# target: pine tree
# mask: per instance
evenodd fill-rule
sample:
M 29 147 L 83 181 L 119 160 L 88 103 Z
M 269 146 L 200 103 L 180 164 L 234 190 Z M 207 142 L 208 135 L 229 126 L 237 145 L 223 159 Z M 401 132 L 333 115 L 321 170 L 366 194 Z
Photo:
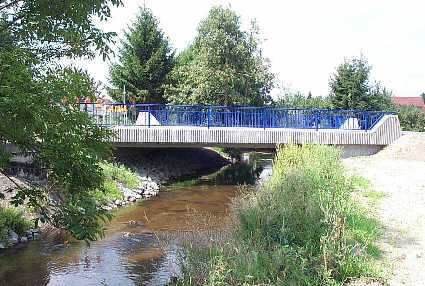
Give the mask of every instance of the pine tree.
M 167 38 L 159 27 L 159 21 L 155 18 L 150 10 L 146 8 L 140 8 L 140 13 L 135 22 L 130 25 L 125 33 L 125 39 L 121 41 L 122 46 L 119 52 L 119 62 L 110 65 L 110 81 L 114 88 L 108 88 L 109 93 L 114 100 L 122 102 L 123 87 L 125 86 L 126 94 L 126 103 L 131 97 L 135 98 L 136 103 L 165 103 L 163 96 L 164 91 L 163 86 L 166 81 L 167 75 L 172 69 L 174 64 L 174 51 L 172 51 Z
M 369 81 L 369 77 L 371 68 L 363 55 L 359 58 L 346 59 L 343 64 L 339 65 L 329 83 L 331 91 L 330 96 L 330 100 L 334 109 L 343 110 L 384 110 L 391 109 L 393 106 L 391 99 L 391 92 L 387 90 L 378 83 L 372 84 Z

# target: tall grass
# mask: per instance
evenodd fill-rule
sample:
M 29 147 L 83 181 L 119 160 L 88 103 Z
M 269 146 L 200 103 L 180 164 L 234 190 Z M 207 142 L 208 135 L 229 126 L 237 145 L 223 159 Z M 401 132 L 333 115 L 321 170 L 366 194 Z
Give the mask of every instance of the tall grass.
M 98 190 L 93 190 L 92 194 L 99 202 L 103 204 L 107 204 L 109 200 L 114 199 L 123 200 L 123 195 L 118 186 L 118 183 L 123 184 L 126 188 L 134 189 L 139 187 L 139 176 L 134 172 L 127 168 L 123 165 L 104 162 L 100 163 L 105 179 L 104 184 L 104 191 Z
M 8 207 L 0 210 L 0 231 L 5 228 L 11 230 L 15 232 L 19 235 L 24 235 L 29 229 L 34 227 L 34 223 L 25 217 L 24 211 L 17 208 L 12 207 Z M 8 237 L 0 237 L 0 242 L 6 238 Z M 4 234 L 6 232 L 3 232 L 3 236 Z
M 139 184 L 139 179 L 136 173 L 132 172 L 132 171 L 121 164 L 116 164 L 103 162 L 99 165 L 103 168 L 103 173 L 107 181 L 115 181 L 119 182 L 123 184 L 128 188 L 133 189 L 138 188 Z
M 372 258 L 379 256 L 379 249 L 372 243 L 378 238 L 377 223 L 369 217 L 367 211 L 351 199 L 350 193 L 360 186 L 355 186 L 355 181 L 346 177 L 341 162 L 340 150 L 332 147 L 319 145 L 289 145 L 279 148 L 274 163 L 273 174 L 269 182 L 263 187 L 244 194 L 233 203 L 234 223 L 232 233 L 221 239 L 219 235 L 204 244 L 185 242 L 183 249 L 183 278 L 176 284 L 185 285 L 256 285 L 260 284 L 285 285 L 338 285 L 343 284 L 353 278 L 364 276 L 374 277 L 378 274 Z

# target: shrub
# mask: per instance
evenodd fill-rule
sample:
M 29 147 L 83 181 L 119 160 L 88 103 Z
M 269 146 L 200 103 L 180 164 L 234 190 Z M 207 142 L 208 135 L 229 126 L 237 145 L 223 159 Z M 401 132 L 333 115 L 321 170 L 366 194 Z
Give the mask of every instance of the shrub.
M 127 168 L 123 165 L 122 164 L 118 164 L 108 163 L 105 162 L 100 164 L 103 170 L 104 175 L 106 178 L 106 180 L 111 180 L 120 182 L 130 189 L 133 189 L 138 188 L 139 184 L 139 180 L 138 175 Z
M 198 244 L 186 244 L 184 249 L 183 278 L 179 283 L 183 285 L 252 285 L 262 284 L 285 285 L 334 285 L 341 284 L 354 277 L 377 275 L 371 257 L 379 255 L 379 250 L 373 244 L 378 235 L 376 221 L 368 217 L 367 211 L 351 199 L 350 192 L 360 186 L 355 186 L 355 181 L 345 177 L 340 158 L 340 150 L 332 147 L 319 145 L 308 145 L 302 146 L 289 145 L 279 148 L 274 163 L 272 176 L 266 185 L 253 191 L 246 192 L 232 204 L 235 217 L 235 226 L 231 236 L 223 241 L 213 238 L 202 246 Z
M 106 181 L 104 184 L 107 198 L 110 198 L 122 200 L 123 199 L 123 195 L 119 189 L 116 183 L 112 181 Z
M 33 227 L 34 227 L 34 223 L 24 217 L 24 213 L 23 211 L 16 208 L 4 208 L 0 213 L 0 230 L 4 228 L 6 228 L 15 232 L 20 236 L 24 235 L 27 231 Z
M 406 131 L 410 131 L 425 132 L 425 112 L 418 108 L 413 106 L 399 106 L 397 110 L 397 112 L 402 130 Z

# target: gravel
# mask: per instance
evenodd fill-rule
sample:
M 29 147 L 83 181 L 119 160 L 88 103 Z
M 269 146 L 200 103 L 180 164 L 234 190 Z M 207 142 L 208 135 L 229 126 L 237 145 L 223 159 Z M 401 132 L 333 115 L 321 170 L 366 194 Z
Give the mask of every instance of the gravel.
M 360 175 L 370 180 L 375 191 L 385 192 L 388 196 L 378 201 L 376 216 L 384 226 L 383 235 L 380 240 L 380 245 L 384 252 L 382 262 L 393 266 L 386 285 L 425 285 L 425 133 L 405 132 L 401 138 L 374 156 L 345 159 L 344 164 L 348 169 L 352 169 Z M 375 282 L 367 285 L 381 285 Z

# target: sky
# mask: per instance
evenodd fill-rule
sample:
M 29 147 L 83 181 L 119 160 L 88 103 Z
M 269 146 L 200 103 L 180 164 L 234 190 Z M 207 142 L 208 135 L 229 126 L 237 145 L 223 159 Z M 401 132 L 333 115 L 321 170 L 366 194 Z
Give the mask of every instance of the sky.
M 215 1 L 211 0 L 124 0 L 124 7 L 112 8 L 112 18 L 98 25 L 106 31 L 116 31 L 121 38 L 125 29 L 136 18 L 139 6 L 147 6 L 160 21 L 160 26 L 169 39 L 172 46 L 179 53 L 189 45 L 197 34 L 197 27 L 201 20 L 206 18 L 211 7 L 216 5 L 229 6 L 240 16 L 243 28 L 247 30 L 252 19 L 256 19 L 261 31 L 263 56 L 270 60 L 272 71 L 277 74 L 277 82 L 281 86 L 305 93 L 311 92 L 313 96 L 326 96 L 329 92 L 329 80 L 336 68 L 345 58 L 358 57 L 363 54 L 372 67 L 371 74 L 371 82 L 378 81 L 396 96 L 418 96 L 425 91 L 425 23 L 424 19 L 425 1 L 341 0 L 295 0 L 264 0 L 260 1 L 240 0 Z M 84 61 L 77 63 L 87 69 L 95 79 L 107 84 L 108 72 L 108 64 L 99 57 L 91 61 Z M 274 89 L 273 94 L 278 94 L 280 89 Z

